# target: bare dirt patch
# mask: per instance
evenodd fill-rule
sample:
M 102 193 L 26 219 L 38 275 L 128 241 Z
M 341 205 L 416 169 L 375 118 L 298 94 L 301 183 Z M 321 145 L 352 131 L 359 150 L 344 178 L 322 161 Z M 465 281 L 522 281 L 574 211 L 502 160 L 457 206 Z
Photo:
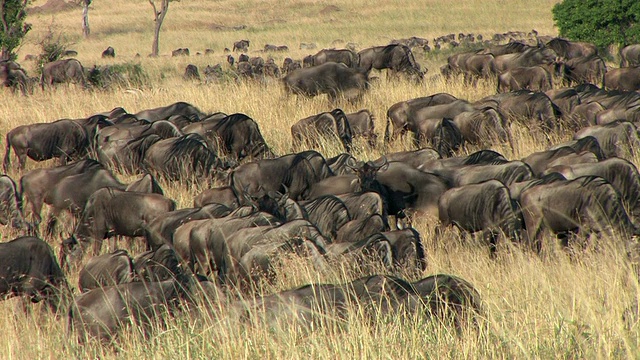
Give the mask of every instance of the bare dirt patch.
M 32 7 L 27 10 L 29 14 L 46 14 L 72 10 L 73 9 L 80 8 L 79 4 L 71 2 L 66 2 L 63 0 L 48 0 L 44 5 Z
M 321 15 L 326 15 L 341 11 L 342 11 L 338 6 L 334 5 L 329 5 L 325 7 L 318 13 Z

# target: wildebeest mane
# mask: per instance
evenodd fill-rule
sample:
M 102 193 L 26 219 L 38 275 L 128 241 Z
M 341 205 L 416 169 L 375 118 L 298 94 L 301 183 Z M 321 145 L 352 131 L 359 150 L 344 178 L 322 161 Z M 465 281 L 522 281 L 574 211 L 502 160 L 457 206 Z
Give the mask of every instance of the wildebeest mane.
M 205 140 L 199 134 L 189 134 L 178 138 L 177 138 L 170 148 L 166 155 L 165 164 L 175 163 L 179 165 L 186 158 L 190 159 L 191 163 L 190 165 L 192 170 L 201 169 L 207 174 L 211 169 L 211 167 L 217 165 L 219 161 L 216 155 L 208 146 Z
M 480 150 L 470 155 L 463 161 L 462 165 L 497 165 L 506 163 L 510 162 L 503 155 L 495 151 L 491 150 Z

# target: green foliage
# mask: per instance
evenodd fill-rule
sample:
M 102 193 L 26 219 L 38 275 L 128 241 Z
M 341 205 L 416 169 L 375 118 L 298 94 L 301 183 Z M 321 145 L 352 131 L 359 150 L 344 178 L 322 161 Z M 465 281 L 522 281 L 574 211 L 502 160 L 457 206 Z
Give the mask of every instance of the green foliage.
M 149 86 L 149 76 L 140 63 L 125 62 L 120 64 L 101 66 L 94 66 L 88 73 L 88 81 L 93 85 L 100 88 L 107 88 L 115 86 L 128 87 L 135 87 L 139 88 Z
M 1 51 L 0 55 L 0 59 L 15 59 L 14 51 L 20 44 L 25 35 L 31 30 L 31 24 L 25 23 L 26 14 L 25 10 L 28 0 L 5 0 L 0 2 L 2 9 L 0 23 L 1 21 L 0 32 L 0 47 Z
M 39 43 L 41 50 L 41 52 L 37 60 L 37 69 L 41 69 L 44 64 L 58 60 L 63 57 L 69 46 L 71 45 L 61 33 L 56 34 L 56 32 L 53 25 L 51 25 L 47 33 Z
M 632 43 L 640 43 L 640 1 L 636 0 L 564 0 L 554 6 L 552 12 L 555 23 L 559 30 L 560 36 L 573 40 L 591 42 L 600 48 L 615 44 L 625 46 Z

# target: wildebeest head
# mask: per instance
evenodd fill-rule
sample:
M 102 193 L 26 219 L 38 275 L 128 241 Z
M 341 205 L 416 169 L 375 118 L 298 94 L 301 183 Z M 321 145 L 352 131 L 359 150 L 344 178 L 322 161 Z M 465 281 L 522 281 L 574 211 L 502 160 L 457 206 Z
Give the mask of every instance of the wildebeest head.
M 76 266 L 82 260 L 83 254 L 83 249 L 73 233 L 70 237 L 62 241 L 59 254 L 59 259 L 61 268 L 68 271 L 72 266 Z
M 261 187 L 257 194 L 250 194 L 245 188 L 244 195 L 247 202 L 257 211 L 265 212 L 270 214 L 281 220 L 286 221 L 286 204 L 289 197 L 288 188 L 285 187 L 285 192 L 281 193 L 277 191 L 264 191 Z
M 381 160 L 371 161 L 364 162 L 360 161 L 355 164 L 345 164 L 350 168 L 358 175 L 360 182 L 362 191 L 372 190 L 374 191 L 380 186 L 376 179 L 378 171 L 387 169 L 389 163 L 384 155 Z

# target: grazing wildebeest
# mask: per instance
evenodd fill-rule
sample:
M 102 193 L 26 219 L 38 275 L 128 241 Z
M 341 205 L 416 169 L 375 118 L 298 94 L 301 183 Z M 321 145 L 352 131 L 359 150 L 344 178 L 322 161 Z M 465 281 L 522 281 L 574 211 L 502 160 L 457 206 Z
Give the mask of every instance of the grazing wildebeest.
M 14 90 L 18 89 L 25 95 L 33 90 L 33 83 L 27 75 L 25 70 L 16 62 L 7 60 L 0 60 L 0 86 L 8 87 Z
M 445 93 L 439 93 L 430 96 L 412 99 L 394 104 L 387 110 L 387 121 L 384 140 L 385 144 L 394 139 L 399 135 L 402 135 L 409 130 L 409 120 L 415 112 L 422 108 L 427 107 L 452 103 L 458 99 L 452 95 Z M 393 134 L 391 134 L 391 124 L 393 124 Z
M 18 169 L 24 168 L 27 157 L 37 161 L 44 161 L 58 156 L 63 164 L 70 159 L 75 159 L 85 156 L 92 145 L 98 126 L 110 125 L 105 116 L 95 115 L 86 119 L 74 120 L 63 119 L 50 123 L 43 123 L 19 126 L 6 133 L 6 148 L 3 165 L 5 173 L 10 165 L 10 151 L 12 147 L 18 159 Z
M 23 217 L 22 210 L 22 203 L 20 193 L 17 188 L 15 182 L 7 175 L 0 175 L 0 225 L 9 225 L 16 229 L 23 229 L 26 224 Z M 30 231 L 32 229 L 26 229 Z
M 522 42 L 514 41 L 503 45 L 495 45 L 479 51 L 478 53 L 483 54 L 492 54 L 496 56 L 513 53 L 519 53 L 531 47 Z
M 306 148 L 320 146 L 323 139 L 328 140 L 338 138 L 346 152 L 351 152 L 353 134 L 348 120 L 344 112 L 340 109 L 335 109 L 330 112 L 325 112 L 308 117 L 300 120 L 291 126 L 291 131 L 294 146 L 299 146 L 304 144 Z
M 183 79 L 186 80 L 200 80 L 200 76 L 199 71 L 196 65 L 190 64 L 188 64 L 183 75 Z
M 571 59 L 583 57 L 586 58 L 597 55 L 597 49 L 595 45 L 590 43 L 582 42 L 575 42 L 569 41 L 565 39 L 556 37 L 550 41 L 545 44 L 546 47 L 554 50 L 557 55 L 563 58 L 567 59 Z
M 393 45 L 380 46 L 368 48 L 361 51 L 357 54 L 359 61 L 357 65 L 362 72 L 368 73 L 371 69 L 389 69 L 394 73 L 401 73 L 415 81 L 420 81 L 424 78 L 424 74 L 416 61 L 410 48 L 404 45 L 398 44 Z
M 439 210 L 439 216 L 442 226 L 456 226 L 462 231 L 470 233 L 482 232 L 483 236 L 490 245 L 491 252 L 494 253 L 503 234 L 513 240 L 518 239 L 521 226 L 510 196 L 509 189 L 498 180 L 489 180 L 481 183 L 466 185 L 447 190 L 440 198 L 438 202 Z
M 591 56 L 591 57 L 571 59 L 565 62 L 564 79 L 566 85 L 590 83 L 606 86 L 606 77 L 607 69 L 604 60 L 598 56 Z
M 111 188 L 102 188 L 93 193 L 85 205 L 82 215 L 71 237 L 63 242 L 61 249 L 61 263 L 75 265 L 81 260 L 88 247 L 93 245 L 93 253 L 98 254 L 102 246 L 102 241 L 114 235 L 135 236 L 143 236 L 146 225 L 159 215 L 175 210 L 175 202 L 161 195 L 123 191 Z
M 281 73 L 285 75 L 297 69 L 303 68 L 302 67 L 302 62 L 299 60 L 294 60 L 288 57 L 284 59 L 282 68 L 281 69 Z
M 551 89 L 553 84 L 551 75 L 548 70 L 540 66 L 534 66 L 532 67 L 524 67 L 514 68 L 501 73 L 498 77 L 498 85 L 497 92 L 501 92 L 521 90 L 525 89 L 533 91 L 547 91 Z
M 419 166 L 429 162 L 432 160 L 439 159 L 441 158 L 440 154 L 435 149 L 431 148 L 424 148 L 419 150 L 399 151 L 401 152 L 390 153 L 385 155 L 387 161 L 392 162 L 402 162 L 415 168 L 418 168 Z M 381 158 L 375 161 L 382 161 Z
M 181 267 L 180 261 L 175 251 L 170 244 L 165 244 L 156 249 L 144 252 L 135 257 L 133 261 L 136 278 L 142 281 L 163 281 L 172 279 L 181 276 L 184 272 Z
M 73 82 L 80 84 L 87 88 L 87 83 L 83 66 L 77 59 L 66 59 L 47 63 L 43 66 L 40 81 L 42 89 L 44 90 L 45 86 L 51 86 L 58 83 Z
M 499 181 L 508 186 L 512 183 L 528 180 L 534 178 L 532 170 L 526 163 L 519 161 L 499 161 L 486 165 L 453 166 L 448 168 L 434 169 L 433 172 L 445 179 L 450 184 L 455 187 L 471 184 L 474 184 L 494 179 Z
M 424 118 L 416 120 L 414 131 L 414 143 L 417 148 L 421 148 L 425 145 L 430 145 L 438 152 L 441 157 L 450 157 L 464 144 L 464 140 L 458 126 L 449 118 L 436 119 L 430 118 Z
M 567 146 L 563 146 L 557 148 L 533 153 L 522 159 L 523 162 L 530 166 L 534 176 L 539 177 L 550 167 L 552 163 L 557 162 L 563 158 L 568 156 L 572 156 L 579 153 L 571 147 Z M 597 163 L 598 159 L 595 154 L 591 153 L 594 156 L 592 157 Z M 577 159 L 573 158 L 571 159 L 575 160 Z
M 495 66 L 497 71 L 500 72 L 519 67 L 527 67 L 541 65 L 554 64 L 558 56 L 552 49 L 546 48 L 529 47 L 523 52 L 500 55 L 495 57 Z
M 614 235 L 610 239 L 619 239 L 625 242 L 628 236 L 640 235 L 640 230 L 632 222 L 624 208 L 619 192 L 608 182 L 599 176 L 586 176 L 566 181 L 559 181 L 531 187 L 522 191 L 520 198 L 521 207 L 530 246 L 539 252 L 543 248 L 542 244 L 543 234 L 548 231 L 566 236 L 572 233 L 584 237 L 588 237 L 593 233 L 599 233 L 603 232 L 609 234 L 612 229 L 620 238 Z
M 513 120 L 527 123 L 528 122 L 544 129 L 555 129 L 557 126 L 557 119 L 561 114 L 559 109 L 549 98 L 545 93 L 539 92 L 531 92 L 527 90 L 518 90 L 499 94 L 487 97 L 477 102 L 480 103 L 498 103 L 497 110 L 507 118 L 507 124 Z
M 369 146 L 375 147 L 377 140 L 377 135 L 375 132 L 375 118 L 371 112 L 367 109 L 363 109 L 359 111 L 354 113 L 346 114 L 346 116 L 354 138 L 362 137 L 366 140 Z
M 340 63 L 328 62 L 321 65 L 308 68 L 297 69 L 286 75 L 283 79 L 286 92 L 311 97 L 321 94 L 327 94 L 331 102 L 335 102 L 339 95 L 343 95 L 346 99 L 355 101 L 359 100 L 368 88 L 368 75 Z
M 190 54 L 190 52 L 188 48 L 179 48 L 174 50 L 173 50 L 171 54 L 172 57 L 185 56 L 189 56 Z
M 261 160 L 243 164 L 237 167 L 231 174 L 230 185 L 241 202 L 242 194 L 247 193 L 254 194 L 260 191 L 277 191 L 284 194 L 288 189 L 289 197 L 294 200 L 306 199 L 311 190 L 311 186 L 320 181 L 333 175 L 324 157 L 316 151 L 310 150 L 304 152 L 285 155 L 278 158 Z
M 216 203 L 224 205 L 232 209 L 238 208 L 240 203 L 233 189 L 229 186 L 224 186 L 205 190 L 201 193 L 194 197 L 194 207 L 200 207 L 204 206 L 208 204 Z
M 4 299 L 13 296 L 28 296 L 32 302 L 44 301 L 54 313 L 65 306 L 71 293 L 66 279 L 50 246 L 42 240 L 34 237 L 20 237 L 8 242 L 0 243 L 0 280 L 0 298 Z
M 514 149 L 513 139 L 510 127 L 505 126 L 506 122 L 503 115 L 495 108 L 489 106 L 483 108 L 465 112 L 456 115 L 453 119 L 461 134 L 464 142 L 471 144 L 486 146 L 492 146 L 496 141 L 503 143 L 508 142 L 511 148 Z
M 581 104 L 581 101 L 579 95 L 575 89 L 571 88 L 562 88 L 558 89 L 552 89 L 545 92 L 545 93 L 550 99 L 560 110 L 563 115 L 565 122 L 569 119 L 571 114 L 577 106 Z
M 632 44 L 621 48 L 619 54 L 621 59 L 620 66 L 621 68 L 626 67 L 635 67 L 640 66 L 640 44 Z
M 604 87 L 611 90 L 632 91 L 640 90 L 640 67 L 630 67 L 628 68 L 622 68 L 612 69 L 604 75 Z
M 247 157 L 252 158 L 260 158 L 273 155 L 265 141 L 260 131 L 258 124 L 251 118 L 245 114 L 237 113 L 222 117 L 218 116 L 210 116 L 197 123 L 186 126 L 182 129 L 185 134 L 196 133 L 210 141 L 211 145 L 218 149 L 219 152 L 234 160 L 241 160 Z
M 134 264 L 132 259 L 127 251 L 120 249 L 110 253 L 92 257 L 80 271 L 78 276 L 79 278 L 79 288 L 81 292 L 85 292 L 97 288 L 132 282 L 135 276 L 134 268 Z
M 232 51 L 234 51 L 247 52 L 250 45 L 250 41 L 248 40 L 241 40 L 234 42 Z
M 177 115 L 182 115 L 190 118 L 194 118 L 196 122 L 207 116 L 194 106 L 185 102 L 177 102 L 167 106 L 144 110 L 135 114 L 136 118 L 147 120 L 151 122 L 168 119 L 172 116 Z
M 103 58 L 107 58 L 109 57 L 114 58 L 115 56 L 115 51 L 113 47 L 109 46 L 102 52 L 101 57 Z
M 316 66 L 324 64 L 328 62 L 341 63 L 345 65 L 350 68 L 358 68 L 358 54 L 348 49 L 323 49 L 311 57 L 309 61 L 311 66 Z
M 331 195 L 326 195 L 310 201 L 301 202 L 300 205 L 306 214 L 307 220 L 316 226 L 318 230 L 325 238 L 331 242 L 336 241 L 338 230 L 351 219 L 347 206 L 338 197 Z
M 623 121 L 618 121 L 607 124 L 590 126 L 582 129 L 575 133 L 573 138 L 577 140 L 589 136 L 594 137 L 597 141 L 606 157 L 618 156 L 622 158 L 633 157 L 636 149 L 640 148 L 640 138 L 638 134 L 636 126 L 632 123 Z

